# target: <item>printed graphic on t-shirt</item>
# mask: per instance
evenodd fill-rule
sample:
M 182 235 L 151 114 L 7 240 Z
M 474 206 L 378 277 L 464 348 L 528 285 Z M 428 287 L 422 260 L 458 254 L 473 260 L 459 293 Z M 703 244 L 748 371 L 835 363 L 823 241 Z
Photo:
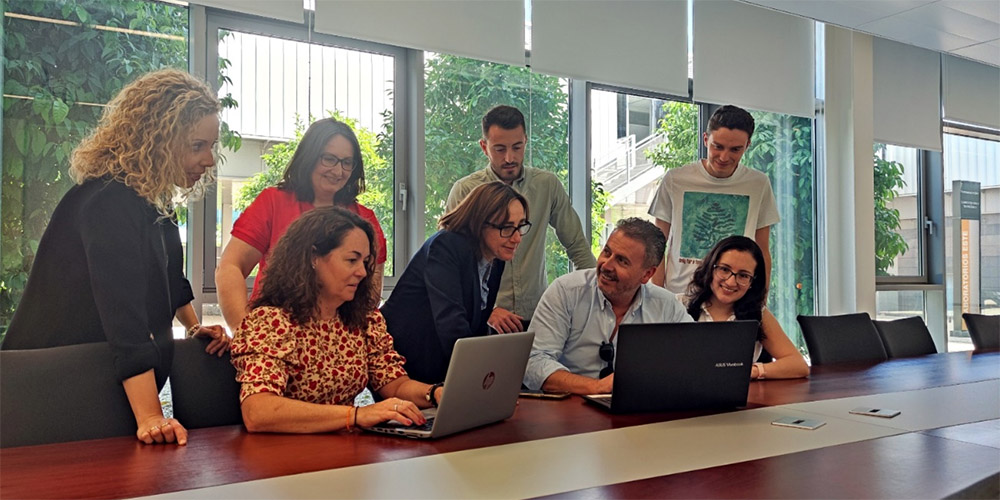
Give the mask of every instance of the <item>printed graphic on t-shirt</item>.
M 699 263 L 719 240 L 729 236 L 743 234 L 748 216 L 750 197 L 746 195 L 694 192 L 684 192 L 683 198 L 681 242 L 680 247 L 680 263 Z

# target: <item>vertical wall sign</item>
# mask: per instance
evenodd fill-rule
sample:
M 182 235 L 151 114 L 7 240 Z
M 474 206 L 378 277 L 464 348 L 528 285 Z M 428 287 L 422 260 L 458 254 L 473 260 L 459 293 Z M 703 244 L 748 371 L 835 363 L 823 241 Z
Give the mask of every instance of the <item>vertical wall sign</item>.
M 954 180 L 952 194 L 953 214 L 953 302 L 952 307 L 954 328 L 956 332 L 968 331 L 961 314 L 965 313 L 980 313 L 980 264 L 981 184 L 977 182 Z

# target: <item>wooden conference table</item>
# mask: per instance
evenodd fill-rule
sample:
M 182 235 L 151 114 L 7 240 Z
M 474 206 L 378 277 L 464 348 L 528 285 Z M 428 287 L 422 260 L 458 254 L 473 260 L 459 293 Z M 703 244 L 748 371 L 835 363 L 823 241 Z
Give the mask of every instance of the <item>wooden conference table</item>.
M 921 498 L 945 496 L 1000 470 L 1000 352 L 961 352 L 892 360 L 878 364 L 814 366 L 810 379 L 752 382 L 747 409 L 737 411 L 609 415 L 575 397 L 560 401 L 521 399 L 513 419 L 431 442 L 363 433 L 310 435 L 248 434 L 240 425 L 192 430 L 187 446 L 146 446 L 126 437 L 0 450 L 0 498 L 99 498 L 159 495 L 178 498 L 483 497 L 529 497 L 551 495 L 591 498 L 652 497 L 788 497 Z M 824 420 L 829 424 L 813 432 L 769 426 L 772 419 L 788 415 Z M 863 404 L 903 410 L 894 420 L 850 415 L 846 410 Z

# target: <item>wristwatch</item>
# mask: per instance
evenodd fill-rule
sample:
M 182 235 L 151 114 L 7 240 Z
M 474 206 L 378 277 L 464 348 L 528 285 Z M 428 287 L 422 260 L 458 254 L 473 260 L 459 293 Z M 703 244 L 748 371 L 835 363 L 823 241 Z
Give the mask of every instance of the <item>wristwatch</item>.
M 758 368 L 758 374 L 757 379 L 765 379 L 765 375 L 764 364 L 760 362 L 756 362 L 752 364 Z
M 428 391 L 425 396 L 425 398 L 433 407 L 438 408 L 438 402 L 435 395 L 435 392 L 437 388 L 443 387 L 443 383 L 438 383 L 431 385 Z

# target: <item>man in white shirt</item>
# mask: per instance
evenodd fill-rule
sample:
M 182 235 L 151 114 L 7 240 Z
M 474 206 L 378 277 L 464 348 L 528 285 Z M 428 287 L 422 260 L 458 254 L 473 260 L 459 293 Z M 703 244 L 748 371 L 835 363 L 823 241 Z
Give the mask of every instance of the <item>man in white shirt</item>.
M 652 281 L 675 293 L 684 293 L 693 272 L 704 257 L 720 239 L 733 235 L 743 235 L 755 240 L 764 254 L 766 275 L 770 280 L 771 260 L 769 249 L 770 227 L 780 221 L 770 182 L 766 174 L 740 164 L 740 160 L 750 145 L 755 125 L 752 117 L 746 110 L 726 104 L 713 113 L 703 137 L 709 157 L 684 166 L 668 170 L 661 181 L 648 212 L 656 218 L 656 224 L 668 240 L 667 254 Z
M 610 393 L 612 389 L 614 350 L 619 325 L 631 323 L 693 322 L 673 293 L 648 283 L 662 258 L 665 246 L 665 238 L 659 229 L 650 222 L 637 218 L 619 220 L 598 258 L 596 269 L 579 270 L 557 278 L 542 295 L 528 329 L 535 337 L 523 382 L 529 389 L 582 394 Z

